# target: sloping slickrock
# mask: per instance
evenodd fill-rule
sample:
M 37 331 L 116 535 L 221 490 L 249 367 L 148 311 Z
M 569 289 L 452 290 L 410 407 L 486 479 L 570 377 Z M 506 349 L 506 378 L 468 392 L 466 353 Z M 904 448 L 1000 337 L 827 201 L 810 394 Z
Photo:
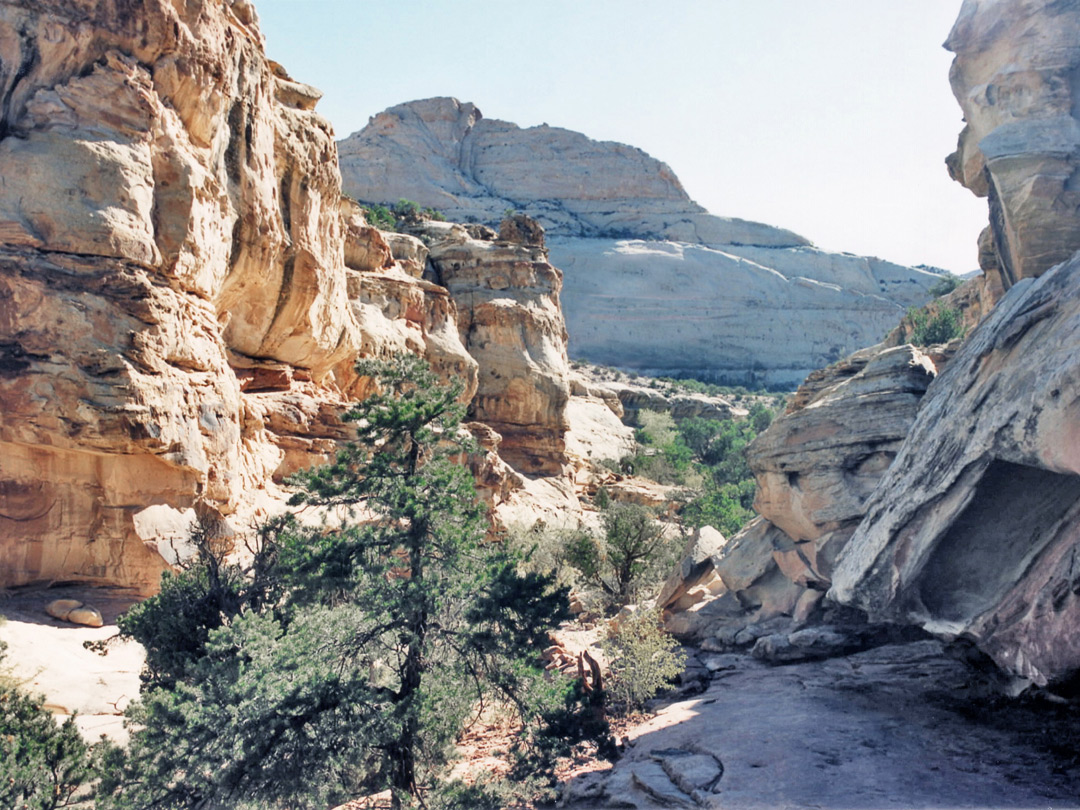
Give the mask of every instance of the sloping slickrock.
M 944 654 L 938 641 L 887 645 L 839 659 L 770 666 L 747 656 L 729 655 L 703 694 L 667 704 L 628 733 L 631 744 L 602 781 L 596 774 L 573 780 L 565 787 L 566 806 L 591 810 L 620 807 L 651 810 L 680 805 L 732 810 L 764 810 L 770 808 L 1021 808 L 1077 806 L 1078 773 L 1063 743 L 1075 737 L 1072 715 L 1036 705 L 1005 705 L 988 701 L 970 669 Z
M 832 598 L 864 608 L 873 618 L 916 623 L 947 636 L 968 635 L 1005 670 L 1044 685 L 1080 669 L 1080 600 L 1076 588 L 1080 542 L 1080 354 L 1080 256 L 1034 279 L 1020 280 L 960 349 L 929 389 L 903 448 L 868 503 L 865 517 L 843 553 L 833 577 Z
M 978 195 L 988 197 L 996 269 L 981 264 L 1007 288 L 1022 278 L 1036 277 L 1080 248 L 1080 231 L 1076 226 L 1080 197 L 1074 182 L 1075 165 L 1080 158 L 1080 128 L 1074 99 L 1080 90 L 1080 7 L 1070 2 L 966 0 L 944 46 L 956 54 L 949 78 L 967 123 L 960 137 L 957 151 L 947 159 L 951 176 Z
M 796 386 L 807 373 L 878 340 L 902 317 L 905 307 L 926 302 L 935 274 L 871 258 L 815 250 L 804 237 L 767 225 L 713 216 L 690 200 L 670 168 L 637 149 L 616 143 L 593 141 L 577 132 L 545 126 L 522 129 L 511 123 L 483 118 L 476 106 L 449 98 L 435 98 L 399 105 L 373 117 L 366 128 L 339 142 L 344 189 L 358 199 L 379 202 L 408 198 L 444 211 L 451 219 L 496 223 L 507 209 L 521 209 L 547 227 L 551 261 L 565 273 L 563 299 L 572 357 L 662 376 L 689 375 L 736 384 Z
M 471 417 L 493 427 L 503 438 L 501 454 L 513 466 L 525 474 L 561 474 L 565 462 L 566 407 L 570 396 L 569 367 L 566 351 L 567 332 L 560 307 L 561 273 L 548 262 L 546 251 L 540 246 L 473 239 L 462 226 L 430 221 L 414 229 L 430 244 L 429 260 L 457 307 L 460 339 L 479 366 L 478 388 L 469 408 Z

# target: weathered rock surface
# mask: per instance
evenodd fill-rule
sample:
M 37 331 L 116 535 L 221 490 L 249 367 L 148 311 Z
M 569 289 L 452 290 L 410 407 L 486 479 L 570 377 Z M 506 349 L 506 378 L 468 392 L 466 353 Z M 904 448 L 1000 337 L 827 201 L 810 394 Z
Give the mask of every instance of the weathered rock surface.
M 594 141 L 575 131 L 546 126 L 523 129 L 511 123 L 483 117 L 474 104 L 443 97 L 411 102 L 393 107 L 371 118 L 367 127 L 339 142 L 341 169 L 346 191 L 357 199 L 376 202 L 406 198 L 442 211 L 452 220 L 497 223 L 507 209 L 521 209 L 563 235 L 601 235 L 625 232 L 644 237 L 691 242 L 780 246 L 808 245 L 807 240 L 791 232 L 758 223 L 712 216 L 690 199 L 669 167 L 638 149 L 621 144 Z
M 876 259 L 815 250 L 804 237 L 762 224 L 712 216 L 690 200 L 669 168 L 637 149 L 546 126 L 522 129 L 510 123 L 483 118 L 475 106 L 444 97 L 401 104 L 374 117 L 365 129 L 339 142 L 344 189 L 359 199 L 377 202 L 407 198 L 443 210 L 452 219 L 496 223 L 507 208 L 523 210 L 546 226 L 552 262 L 564 272 L 563 304 L 570 336 L 570 356 L 662 376 L 691 375 L 725 382 L 794 386 L 809 372 L 877 340 L 894 325 L 908 305 L 923 303 L 936 275 Z
M 936 640 L 888 645 L 839 659 L 770 666 L 744 655 L 717 656 L 711 680 L 703 694 L 662 705 L 656 715 L 630 732 L 630 745 L 613 769 L 573 780 L 566 786 L 567 806 L 586 808 L 636 808 L 650 810 L 667 807 L 736 808 L 986 808 L 1075 807 L 1080 776 L 1063 741 L 1075 739 L 1072 714 L 1044 704 L 989 702 L 985 686 L 963 663 L 946 656 Z
M 951 176 L 978 195 L 988 197 L 994 262 L 980 261 L 995 283 L 1006 289 L 1022 278 L 1036 277 L 1080 249 L 1080 230 L 1076 227 L 1080 198 L 1075 187 L 1075 166 L 1080 157 L 1080 126 L 1074 100 L 1080 89 L 1080 8 L 1069 2 L 997 2 L 993 0 L 966 0 L 944 46 L 956 54 L 950 74 L 951 84 L 967 123 L 959 139 L 958 151 L 947 159 Z
M 503 436 L 502 454 L 514 466 L 527 474 L 559 474 L 565 463 L 566 406 L 570 396 L 569 367 L 566 351 L 567 333 L 560 306 L 561 273 L 547 261 L 547 253 L 541 245 L 473 239 L 461 225 L 428 221 L 414 230 L 430 244 L 429 261 L 458 308 L 458 329 L 463 344 L 479 365 L 478 388 L 470 406 L 470 416 L 492 427 Z
M 971 335 L 929 389 L 903 448 L 867 505 L 866 516 L 840 558 L 830 595 L 868 610 L 870 617 L 914 622 L 938 633 L 969 636 L 1003 668 L 1042 685 L 1080 669 L 1080 601 L 1073 588 L 1080 533 L 1080 322 L 1080 256 L 1034 279 L 1017 282 L 988 318 Z
M 914 346 L 902 346 L 891 349 L 872 348 L 856 353 L 839 364 L 811 376 L 796 397 L 801 406 L 779 418 L 749 446 L 746 457 L 758 481 L 755 510 L 797 541 L 813 541 L 844 527 L 852 528 L 864 516 L 865 502 L 898 451 L 911 426 L 920 401 L 936 371 L 928 358 Z M 805 391 L 818 389 L 803 406 Z
M 151 0 L 134 9 L 114 2 L 46 1 L 0 3 L 0 480 L 0 588 L 37 581 L 81 581 L 155 590 L 166 561 L 174 562 L 194 518 L 212 519 L 226 537 L 284 505 L 281 485 L 291 472 L 327 459 L 348 432 L 338 419 L 344 404 L 368 391 L 353 369 L 355 358 L 409 350 L 424 357 L 445 377 L 461 380 L 477 414 L 488 416 L 527 471 L 562 471 L 567 386 L 564 325 L 558 307 L 559 276 L 539 247 L 477 242 L 461 250 L 480 252 L 447 273 L 468 305 L 466 329 L 488 375 L 480 385 L 477 362 L 466 350 L 454 296 L 431 278 L 426 245 L 413 235 L 381 233 L 367 225 L 358 206 L 342 197 L 335 142 L 329 124 L 314 111 L 320 94 L 267 59 L 250 3 L 222 0 L 183 4 Z M 474 466 L 488 478 L 489 500 L 529 499 L 498 455 L 494 439 Z M 569 477 L 548 501 L 580 509 Z M 497 291 L 489 282 L 500 273 L 508 281 Z
M 679 391 L 670 386 L 653 381 L 650 385 L 644 380 L 634 380 L 612 369 L 601 370 L 591 366 L 583 365 L 571 371 L 571 391 L 575 395 L 601 398 L 619 418 L 630 424 L 636 424 L 640 410 L 651 410 L 669 413 L 676 420 L 699 418 L 718 420 L 745 417 L 748 413 L 747 409 L 733 404 L 728 398 L 687 391 Z
M 553 262 L 565 272 L 563 301 L 570 336 L 570 355 L 655 376 L 690 376 L 727 383 L 795 387 L 810 371 L 839 360 L 855 349 L 876 342 L 896 324 L 908 304 L 924 302 L 935 275 L 857 257 L 833 257 L 832 265 L 859 265 L 858 272 L 830 274 L 809 261 L 802 276 L 798 257 L 785 250 L 746 250 L 753 258 L 738 256 L 734 248 L 655 241 L 552 237 L 548 239 Z M 888 266 L 888 277 L 907 275 L 892 298 L 890 285 L 874 276 L 876 266 Z M 768 260 L 772 254 L 785 257 L 780 271 Z M 802 249 L 816 257 L 817 249 Z
M 667 627 L 682 637 L 695 640 L 714 639 L 721 647 L 750 645 L 766 632 L 786 632 L 823 615 L 822 597 L 830 585 L 835 561 L 866 511 L 866 503 L 892 462 L 915 419 L 919 404 L 935 372 L 933 364 L 918 348 L 876 346 L 856 353 L 842 361 L 812 374 L 797 392 L 787 412 L 775 420 L 747 449 L 747 460 L 759 483 L 755 507 L 760 516 L 714 553 L 689 553 L 669 585 L 690 569 L 695 574 L 683 589 L 667 588 L 658 603 L 668 612 Z

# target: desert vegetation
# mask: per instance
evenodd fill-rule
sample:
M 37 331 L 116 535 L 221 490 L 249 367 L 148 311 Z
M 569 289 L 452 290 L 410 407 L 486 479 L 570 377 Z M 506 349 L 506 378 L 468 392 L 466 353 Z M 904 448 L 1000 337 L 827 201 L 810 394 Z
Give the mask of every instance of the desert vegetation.
M 380 391 L 345 414 L 358 432 L 330 464 L 296 475 L 294 504 L 308 520 L 288 515 L 261 525 L 245 564 L 226 562 L 223 550 L 206 527 L 195 532 L 196 558 L 183 570 L 164 579 L 160 593 L 126 614 L 120 628 L 148 649 L 141 699 L 127 712 L 133 734 L 127 750 L 110 746 L 98 791 L 99 808 L 321 808 L 388 789 L 393 807 L 510 806 L 507 785 L 526 792 L 550 783 L 554 760 L 585 735 L 604 737 L 604 724 L 577 722 L 582 705 L 570 679 L 545 677 L 538 658 L 551 628 L 567 616 L 567 594 L 547 574 L 524 570 L 521 558 L 506 544 L 488 542 L 471 475 L 457 460 L 470 444 L 460 432 L 459 386 L 443 386 L 419 359 L 402 355 L 389 363 L 361 362 L 358 371 L 379 381 Z M 505 782 L 497 800 L 444 779 L 457 736 L 487 705 L 513 715 L 519 744 L 506 766 L 516 777 Z

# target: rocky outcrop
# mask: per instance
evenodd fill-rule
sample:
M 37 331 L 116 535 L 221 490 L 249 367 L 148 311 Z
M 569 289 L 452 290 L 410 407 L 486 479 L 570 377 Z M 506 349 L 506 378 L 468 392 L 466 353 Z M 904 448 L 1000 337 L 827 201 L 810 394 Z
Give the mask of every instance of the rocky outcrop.
M 800 392 L 827 382 L 803 405 L 781 417 L 750 445 L 746 456 L 758 482 L 755 509 L 797 542 L 813 541 L 841 529 L 853 529 L 864 514 L 866 500 L 895 457 L 914 420 L 919 403 L 936 371 L 928 358 L 915 347 L 903 346 L 892 349 L 871 348 L 858 353 L 814 376 Z
M 966 123 L 956 152 L 946 161 L 952 176 L 979 196 L 988 198 L 990 209 L 989 241 L 994 258 L 980 261 L 995 285 L 1006 289 L 1022 278 L 1036 277 L 1080 248 L 1080 231 L 1076 227 L 1080 197 L 1075 187 L 1075 166 L 1080 157 L 1080 126 L 1074 100 L 1080 89 L 1080 8 L 1070 2 L 966 0 L 944 46 L 956 54 L 950 74 L 953 91 L 962 108 Z
M 339 142 L 344 189 L 358 199 L 377 202 L 407 198 L 444 211 L 451 219 L 496 223 L 507 209 L 521 209 L 547 227 L 551 262 L 564 272 L 563 303 L 573 357 L 661 376 L 689 375 L 728 383 L 795 387 L 807 373 L 880 339 L 901 317 L 905 307 L 924 303 L 937 275 L 875 259 L 816 250 L 804 237 L 768 225 L 712 216 L 689 198 L 670 168 L 637 149 L 546 126 L 522 129 L 510 123 L 483 118 L 476 107 L 446 97 L 401 104 L 374 117 L 365 129 Z
M 1075 631 L 1080 614 L 1080 600 L 1074 592 L 1080 531 L 1080 370 L 1076 350 L 1080 336 L 1080 258 L 1075 258 L 1035 279 L 1018 281 L 984 323 L 973 333 L 930 388 L 909 435 L 894 464 L 868 502 L 866 516 L 842 555 L 833 579 L 832 597 L 865 609 L 874 618 L 915 623 L 949 636 L 968 635 L 1004 669 L 1041 684 L 1059 679 L 1080 668 L 1080 640 Z
M 186 4 L 149 0 L 135 9 L 118 2 L 15 1 L 0 4 L 0 436 L 0 587 L 55 580 L 124 585 L 145 592 L 155 589 L 166 563 L 175 561 L 194 519 L 208 521 L 225 540 L 284 504 L 282 485 L 289 473 L 329 458 L 348 431 L 338 418 L 347 401 L 366 394 L 370 383 L 353 371 L 355 358 L 407 351 L 423 355 L 441 375 L 464 382 L 463 399 L 507 434 L 505 444 L 529 471 L 562 469 L 566 377 L 565 330 L 558 308 L 558 275 L 540 248 L 499 243 L 442 246 L 445 256 L 459 249 L 460 267 L 445 266 L 466 309 L 465 326 L 481 365 L 466 350 L 455 296 L 435 281 L 423 240 L 369 228 L 358 205 L 342 198 L 335 142 L 329 124 L 314 111 L 320 94 L 265 57 L 253 7 L 245 0 L 211 0 Z M 473 461 L 488 502 L 532 497 L 498 454 L 499 435 L 481 426 L 488 443 Z M 580 509 L 569 476 L 551 501 Z
M 813 374 L 797 392 L 787 413 L 776 419 L 747 449 L 747 459 L 759 484 L 755 507 L 760 516 L 734 537 L 705 554 L 690 550 L 678 573 L 685 585 L 675 588 L 671 580 L 660 605 L 668 611 L 668 628 L 687 639 L 711 639 L 719 646 L 748 646 L 762 637 L 799 627 L 823 613 L 822 597 L 830 585 L 836 560 L 865 513 L 867 501 L 892 462 L 917 415 L 919 404 L 936 370 L 922 351 L 910 346 L 887 348 L 879 346 L 858 352 L 841 362 Z
M 636 424 L 640 410 L 666 411 L 676 420 L 696 418 L 720 420 L 743 417 L 749 413 L 745 408 L 735 405 L 725 397 L 677 389 L 677 384 L 654 380 L 634 379 L 612 369 L 602 369 L 578 363 L 571 373 L 571 390 L 574 395 L 588 396 L 602 399 L 617 416 L 628 424 Z
M 547 254 L 541 244 L 473 239 L 461 225 L 431 221 L 413 228 L 430 246 L 429 258 L 435 273 L 456 303 L 461 340 L 479 365 L 478 388 L 470 406 L 470 416 L 493 427 L 503 438 L 501 453 L 512 465 L 527 474 L 560 474 L 565 463 L 566 406 L 570 395 L 569 368 L 566 352 L 567 334 L 560 307 L 561 272 L 547 262 Z
M 808 240 L 789 231 L 757 223 L 712 216 L 690 199 L 669 167 L 636 148 L 616 143 L 594 141 L 579 133 L 546 125 L 525 129 L 511 123 L 483 117 L 476 105 L 444 97 L 404 103 L 373 116 L 365 128 L 339 142 L 341 169 L 346 191 L 357 199 L 378 202 L 403 198 L 443 211 L 450 220 L 498 223 L 507 209 L 520 209 L 541 221 L 545 228 L 563 235 L 601 236 L 625 233 L 675 241 L 781 246 L 808 245 Z

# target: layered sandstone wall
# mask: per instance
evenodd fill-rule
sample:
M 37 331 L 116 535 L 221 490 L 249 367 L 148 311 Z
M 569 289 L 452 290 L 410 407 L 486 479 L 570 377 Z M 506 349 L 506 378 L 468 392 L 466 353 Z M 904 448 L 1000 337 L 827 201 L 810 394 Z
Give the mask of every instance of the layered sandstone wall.
M 345 403 L 368 390 L 352 369 L 355 358 L 408 351 L 423 355 L 442 375 L 464 381 L 466 401 L 478 392 L 478 366 L 461 339 L 458 306 L 448 289 L 425 276 L 426 248 L 419 239 L 370 229 L 356 205 L 343 200 L 333 130 L 314 110 L 320 94 L 266 58 L 253 7 L 244 0 L 101 2 L 85 0 L 4 1 L 0 9 L 0 587 L 41 580 L 79 580 L 151 589 L 196 515 L 214 520 L 224 533 L 241 530 L 283 503 L 282 482 L 293 471 L 328 458 L 347 431 L 337 418 Z M 528 355 L 535 337 L 558 375 L 565 366 L 565 333 L 557 308 L 557 272 L 544 262 L 531 272 L 551 294 L 543 303 L 526 282 L 502 291 L 491 306 L 527 314 L 551 327 L 543 336 L 494 318 L 485 339 L 487 367 L 503 338 Z M 546 423 L 557 435 L 534 437 L 538 455 L 543 440 L 559 468 L 566 401 L 555 383 Z M 517 272 L 516 255 L 475 257 L 470 272 L 478 279 L 495 269 Z M 533 368 L 520 364 L 503 370 L 507 391 Z M 503 462 L 495 456 L 476 460 L 494 479 Z M 484 308 L 470 303 L 469 323 L 481 324 Z M 512 474 L 490 485 L 503 492 Z M 477 412 L 496 414 L 496 404 L 484 404 Z M 485 403 L 498 397 L 485 382 Z

